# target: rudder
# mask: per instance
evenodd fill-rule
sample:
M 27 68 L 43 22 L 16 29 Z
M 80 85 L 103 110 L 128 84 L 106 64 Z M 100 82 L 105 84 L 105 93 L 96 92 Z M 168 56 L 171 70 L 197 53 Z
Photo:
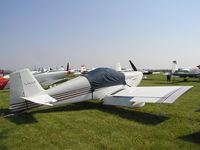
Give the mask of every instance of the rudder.
M 10 106 L 11 110 L 13 107 L 11 106 L 19 105 L 26 102 L 25 101 L 25 100 L 20 97 L 28 97 L 37 95 L 44 91 L 44 90 L 32 74 L 29 69 L 24 69 L 15 72 L 11 74 L 10 79 Z

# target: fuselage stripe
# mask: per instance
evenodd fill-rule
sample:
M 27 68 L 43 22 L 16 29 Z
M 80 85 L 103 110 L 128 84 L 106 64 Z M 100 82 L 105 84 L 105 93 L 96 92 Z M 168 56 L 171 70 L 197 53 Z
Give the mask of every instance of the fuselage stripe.
M 90 93 L 91 89 L 90 91 L 90 88 L 80 88 L 82 89 L 74 90 L 67 92 L 59 94 L 58 94 L 51 96 L 57 100 L 57 101 L 61 101 L 76 97 L 84 95 Z M 27 101 L 25 102 L 20 102 L 15 104 L 11 104 L 9 109 L 11 109 L 11 111 L 17 111 L 30 109 L 35 108 L 42 106 L 43 106 L 43 105 Z
M 87 93 L 91 92 L 88 90 L 83 90 L 81 91 L 76 91 L 76 92 L 64 95 L 60 95 L 59 97 L 59 95 L 55 96 L 51 96 L 56 99 L 68 97 L 74 96 Z
M 79 89 L 66 92 L 58 94 L 52 95 L 53 96 L 59 96 L 68 94 L 80 91 L 84 90 L 83 91 L 87 90 L 90 91 L 91 90 L 90 87 L 85 87 L 87 88 L 83 88 Z

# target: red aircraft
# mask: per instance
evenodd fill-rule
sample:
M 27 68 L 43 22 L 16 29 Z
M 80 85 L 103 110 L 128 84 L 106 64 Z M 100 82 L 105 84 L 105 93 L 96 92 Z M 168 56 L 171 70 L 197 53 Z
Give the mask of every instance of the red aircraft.
M 9 82 L 9 79 L 3 78 L 5 77 L 0 77 L 0 90 L 3 90 L 8 82 Z

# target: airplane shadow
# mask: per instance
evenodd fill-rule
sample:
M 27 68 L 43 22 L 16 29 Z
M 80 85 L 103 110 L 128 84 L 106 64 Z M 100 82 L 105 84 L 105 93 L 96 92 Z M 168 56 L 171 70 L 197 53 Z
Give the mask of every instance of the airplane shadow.
M 195 132 L 197 133 L 194 133 L 187 135 L 179 137 L 177 138 L 185 141 L 186 141 L 195 143 L 200 144 L 200 132 Z
M 147 80 L 151 81 L 155 79 L 151 79 L 147 78 L 145 79 L 141 79 L 143 80 Z
M 200 109 L 198 109 L 194 112 L 200 112 Z
M 33 116 L 31 113 L 27 112 L 22 112 L 16 113 L 14 114 L 9 111 L 9 109 L 1 109 L 0 112 L 1 112 L 1 116 L 10 121 L 14 123 L 19 125 L 22 124 L 27 124 L 36 123 L 37 121 Z
M 158 115 L 148 113 L 144 112 L 142 112 L 134 110 L 129 110 L 113 106 L 105 106 L 101 108 L 98 109 L 100 110 L 104 112 L 105 112 L 116 115 L 122 118 L 128 119 L 129 120 L 138 122 L 143 124 L 152 125 L 156 125 L 160 123 L 169 119 L 169 117 Z
M 81 102 L 79 103 L 61 106 L 45 108 L 44 109 L 34 110 L 30 112 L 26 112 L 15 115 L 16 116 L 6 117 L 6 119 L 8 119 L 10 121 L 20 125 L 20 124 L 24 124 L 35 123 L 38 121 L 34 118 L 34 114 L 39 113 L 47 113 L 60 112 L 65 111 L 63 112 L 70 111 L 76 111 L 93 109 L 97 109 L 104 112 L 116 115 L 122 118 L 128 119 L 129 120 L 138 122 L 143 124 L 152 125 L 156 125 L 164 121 L 169 119 L 169 117 L 142 112 L 134 110 L 129 110 L 114 106 L 112 106 L 102 105 L 101 103 L 89 102 Z
M 101 103 L 89 102 L 83 102 L 79 103 L 76 103 L 76 104 L 52 108 L 40 110 L 32 112 L 33 113 L 48 113 L 52 112 L 69 111 L 75 111 L 93 109 L 97 109 L 104 112 L 116 115 L 129 120 L 139 122 L 143 124 L 155 125 L 160 123 L 164 121 L 169 119 L 169 117 L 157 115 L 152 114 L 144 112 L 142 112 L 134 110 L 129 110 L 114 106 L 112 106 L 102 105 Z

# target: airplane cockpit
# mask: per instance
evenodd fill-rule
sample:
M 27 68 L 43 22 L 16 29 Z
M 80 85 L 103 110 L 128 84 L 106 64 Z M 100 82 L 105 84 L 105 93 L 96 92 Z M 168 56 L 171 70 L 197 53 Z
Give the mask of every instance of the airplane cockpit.
M 94 91 L 96 90 L 94 89 L 102 88 L 108 86 L 112 86 L 126 84 L 125 80 L 125 76 L 124 74 L 113 69 L 107 68 L 98 68 L 96 69 L 91 71 L 83 75 L 83 76 L 87 78 L 90 83 L 91 87 L 91 90 Z

